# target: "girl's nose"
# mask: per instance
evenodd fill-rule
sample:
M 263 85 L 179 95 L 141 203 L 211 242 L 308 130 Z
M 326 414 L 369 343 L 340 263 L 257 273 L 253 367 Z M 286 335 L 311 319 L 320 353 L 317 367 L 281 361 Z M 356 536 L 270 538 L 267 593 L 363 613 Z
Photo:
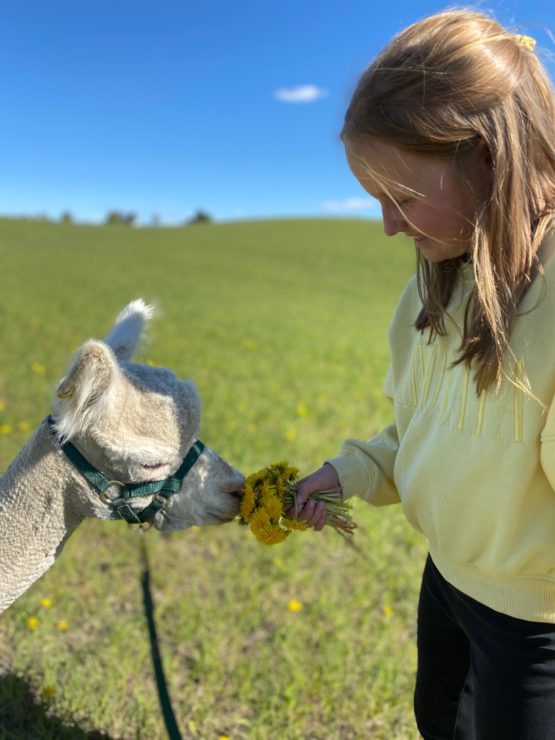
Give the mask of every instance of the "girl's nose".
M 392 236 L 404 230 L 405 226 L 405 222 L 399 209 L 395 204 L 392 203 L 382 204 L 382 214 L 384 233 L 388 236 Z

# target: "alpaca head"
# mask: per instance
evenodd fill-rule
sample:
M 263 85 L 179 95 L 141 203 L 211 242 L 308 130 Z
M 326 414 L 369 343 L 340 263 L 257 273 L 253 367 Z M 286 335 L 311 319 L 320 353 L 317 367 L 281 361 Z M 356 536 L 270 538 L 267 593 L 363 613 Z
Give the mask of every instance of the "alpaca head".
M 197 438 L 200 424 L 200 400 L 193 383 L 179 380 L 170 370 L 132 363 L 131 359 L 140 339 L 145 322 L 152 316 L 152 308 L 137 300 L 127 306 L 118 317 L 112 330 L 103 341 L 89 340 L 78 351 L 67 373 L 58 386 L 53 405 L 53 415 L 59 439 L 71 441 L 79 450 L 107 479 L 124 483 L 166 479 L 178 469 L 184 456 Z M 243 484 L 243 477 L 207 447 L 184 480 L 181 489 L 154 518 L 156 528 L 165 530 L 182 529 L 191 526 L 229 521 L 238 513 L 239 503 L 237 492 Z M 115 518 L 115 513 L 91 490 L 87 503 L 88 513 L 101 518 Z M 142 510 L 150 499 L 140 498 L 133 506 Z M 118 493 L 115 485 L 112 497 Z

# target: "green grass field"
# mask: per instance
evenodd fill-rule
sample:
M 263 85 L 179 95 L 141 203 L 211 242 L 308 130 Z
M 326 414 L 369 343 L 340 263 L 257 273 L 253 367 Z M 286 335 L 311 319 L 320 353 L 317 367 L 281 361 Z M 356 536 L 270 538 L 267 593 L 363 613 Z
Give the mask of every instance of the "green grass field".
M 0 220 L 0 469 L 5 468 L 49 409 L 53 389 L 80 343 L 90 336 L 103 337 L 121 307 L 139 295 L 160 307 L 140 356 L 195 380 L 203 400 L 202 439 L 245 473 L 284 458 L 307 474 L 335 453 L 344 437 L 366 438 L 391 418 L 380 389 L 387 364 L 386 330 L 396 299 L 413 269 L 413 250 L 400 240 L 384 238 L 379 225 L 355 221 L 285 221 L 226 224 L 161 230 L 58 225 Z M 406 524 L 398 507 L 375 510 L 355 501 L 357 550 L 349 547 L 332 531 L 298 533 L 276 547 L 262 547 L 237 523 L 162 536 L 153 530 L 146 535 L 153 572 L 153 589 L 161 649 L 173 704 L 184 737 L 208 739 L 323 738 L 416 738 L 411 707 L 415 656 L 414 639 L 416 599 L 426 546 Z M 55 566 L 0 618 L 0 738 L 165 738 L 151 664 L 140 586 L 139 537 L 145 536 L 126 524 L 88 521 L 72 537 Z

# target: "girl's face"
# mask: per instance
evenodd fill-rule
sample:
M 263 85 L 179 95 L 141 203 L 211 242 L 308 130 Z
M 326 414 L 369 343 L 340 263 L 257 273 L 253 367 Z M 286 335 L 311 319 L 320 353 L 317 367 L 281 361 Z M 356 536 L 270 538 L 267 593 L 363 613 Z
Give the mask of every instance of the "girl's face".
M 466 182 L 462 182 L 461 175 L 453 160 L 429 155 L 415 154 L 378 140 L 373 140 L 362 144 L 346 143 L 346 155 L 351 170 L 364 189 L 381 203 L 385 235 L 391 236 L 401 232 L 412 238 L 422 257 L 431 262 L 439 262 L 461 256 L 469 250 L 474 226 L 476 210 L 486 199 L 490 188 L 491 174 L 486 153 L 479 148 L 466 154 Z

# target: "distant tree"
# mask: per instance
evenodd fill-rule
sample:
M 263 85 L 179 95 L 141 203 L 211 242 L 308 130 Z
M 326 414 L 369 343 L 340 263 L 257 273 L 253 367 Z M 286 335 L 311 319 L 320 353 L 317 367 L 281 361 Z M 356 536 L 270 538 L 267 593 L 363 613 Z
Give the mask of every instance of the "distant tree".
M 122 225 L 122 213 L 115 211 L 110 211 L 107 215 L 105 221 L 106 225 Z
M 135 213 L 131 212 L 127 213 L 123 213 L 119 211 L 110 211 L 107 215 L 105 221 L 105 225 L 120 225 L 135 226 L 137 221 L 137 217 Z
M 74 221 L 72 214 L 68 211 L 63 211 L 60 217 L 60 222 L 64 224 L 72 224 Z
M 201 210 L 197 210 L 193 216 L 185 222 L 188 225 L 203 224 L 207 223 L 211 223 L 213 219 L 207 212 Z

